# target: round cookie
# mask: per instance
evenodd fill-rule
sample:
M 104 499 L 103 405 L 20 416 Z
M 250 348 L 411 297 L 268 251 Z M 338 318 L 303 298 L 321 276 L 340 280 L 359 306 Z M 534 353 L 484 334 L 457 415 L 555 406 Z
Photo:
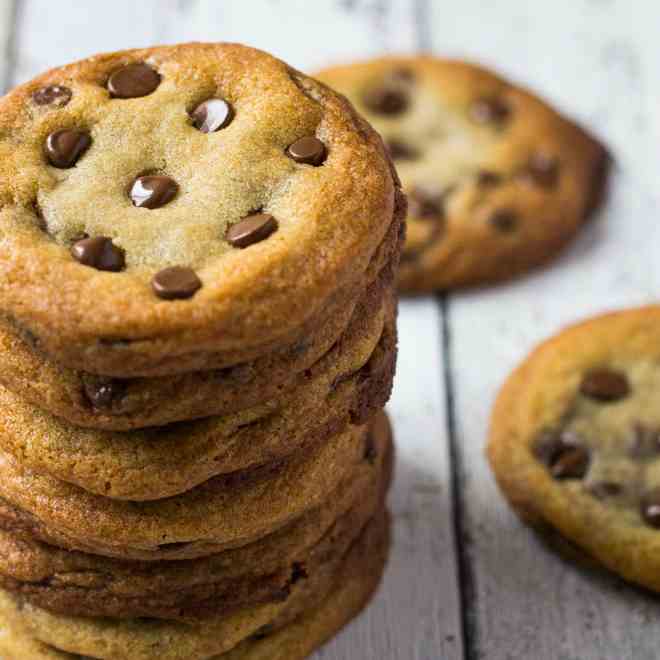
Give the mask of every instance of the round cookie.
M 25 601 L 53 612 L 78 616 L 99 616 L 117 618 L 149 617 L 193 622 L 200 618 L 231 612 L 242 606 L 286 599 L 291 585 L 315 572 L 319 563 L 343 554 L 382 503 L 388 488 L 392 466 L 391 438 L 385 421 L 381 419 L 373 428 L 370 444 L 366 447 L 364 460 L 372 466 L 360 472 L 327 502 L 302 516 L 288 527 L 250 545 L 189 561 L 129 562 L 64 550 L 27 538 L 0 531 L 0 587 L 20 595 Z
M 71 549 L 128 559 L 166 558 L 170 550 L 179 558 L 192 558 L 247 544 L 279 529 L 320 504 L 343 482 L 363 469 L 364 443 L 369 427 L 351 427 L 313 447 L 303 449 L 288 459 L 235 478 L 231 475 L 216 477 L 181 495 L 156 501 L 140 502 L 114 500 L 89 493 L 76 486 L 26 469 L 5 454 L 0 453 L 0 529 L 28 529 L 33 536 L 48 543 Z
M 395 231 L 392 239 L 395 243 L 387 249 L 394 253 L 375 279 L 357 299 L 351 298 L 330 310 L 333 315 L 303 341 L 248 362 L 222 369 L 200 371 L 155 378 L 115 379 L 69 369 L 55 363 L 0 322 L 0 383 L 9 390 L 37 406 L 77 426 L 122 431 L 235 412 L 281 396 L 305 380 L 305 371 L 325 355 L 349 328 L 375 315 L 392 286 L 400 242 Z
M 372 520 L 342 561 L 329 562 L 315 575 L 294 585 L 288 602 L 249 608 L 229 616 L 212 619 L 196 625 L 144 620 L 128 620 L 122 621 L 55 615 L 20 601 L 0 590 L 0 626 L 6 627 L 6 633 L 0 637 L 0 647 L 40 650 L 30 658 L 70 658 L 69 653 L 110 660 L 164 660 L 224 658 L 226 653 L 241 643 L 265 645 L 270 637 L 264 632 L 272 628 L 276 631 L 271 640 L 278 640 L 278 632 L 300 617 L 330 604 L 328 625 L 320 626 L 326 633 L 314 635 L 315 643 L 320 643 L 360 609 L 375 589 L 383 572 L 389 544 L 389 527 L 387 514 L 383 511 Z M 236 653 L 244 658 L 245 646 Z
M 313 446 L 342 431 L 350 424 L 362 424 L 385 405 L 391 390 L 396 353 L 395 303 L 390 296 L 378 313 L 348 331 L 324 358 L 303 374 L 302 382 L 284 397 L 234 414 L 127 433 L 78 429 L 44 413 L 0 387 L 0 404 L 8 412 L 0 421 L 0 446 L 25 468 L 50 475 L 105 497 L 137 501 L 156 500 L 185 492 L 217 475 L 230 474 L 237 481 L 252 470 L 283 460 L 301 448 Z
M 488 454 L 498 483 L 515 510 L 527 523 L 576 547 L 582 555 L 630 581 L 660 592 L 660 422 L 660 306 L 618 312 L 592 319 L 563 332 L 541 345 L 511 376 L 500 392 L 493 414 Z
M 609 158 L 604 148 L 586 133 L 536 97 L 491 72 L 472 64 L 426 56 L 410 57 L 389 57 L 328 69 L 317 74 L 320 79 L 346 95 L 382 135 L 401 176 L 409 201 L 408 234 L 399 275 L 400 289 L 412 294 L 491 282 L 514 276 L 553 257 L 581 226 L 602 193 Z
M 263 52 L 235 44 L 195 43 L 99 55 L 49 72 L 17 88 L 0 100 L 0 314 L 56 361 L 73 368 L 116 377 L 154 376 L 237 364 L 301 340 L 339 292 L 363 286 L 369 263 L 392 223 L 405 214 L 405 202 L 381 140 L 341 96 Z M 53 85 L 68 91 L 48 104 Z M 218 107 L 226 112 L 218 124 Z

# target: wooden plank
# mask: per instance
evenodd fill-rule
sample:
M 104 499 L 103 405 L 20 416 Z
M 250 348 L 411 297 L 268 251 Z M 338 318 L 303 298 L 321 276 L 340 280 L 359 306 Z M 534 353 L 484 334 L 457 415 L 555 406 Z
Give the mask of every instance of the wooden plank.
M 463 1 L 460 12 L 443 11 L 445 3 L 434 3 L 433 24 L 434 49 L 441 53 L 467 57 L 489 63 L 542 93 L 602 136 L 616 155 L 617 165 L 609 206 L 554 266 L 508 285 L 451 296 L 448 329 L 456 423 L 454 440 L 459 451 L 461 530 L 468 613 L 468 658 L 561 660 L 656 659 L 660 635 L 653 624 L 658 614 L 657 601 L 613 579 L 590 576 L 548 551 L 516 520 L 497 491 L 483 455 L 490 407 L 500 382 L 533 345 L 573 320 L 607 309 L 655 301 L 660 283 L 657 249 L 660 229 L 657 219 L 659 197 L 655 171 L 660 113 L 658 78 L 657 37 L 660 9 L 656 3 L 640 3 L 634 13 L 625 0 L 537 3 Z
M 398 470 L 391 501 L 395 524 L 392 557 L 383 588 L 369 610 L 315 657 L 335 660 L 378 659 L 459 660 L 463 658 L 459 588 L 457 583 L 452 502 L 452 484 L 447 441 L 442 366 L 440 310 L 433 299 L 403 303 L 400 320 L 400 368 L 391 410 L 398 447 Z M 41 70 L 103 50 L 189 40 L 238 40 L 273 52 L 305 71 L 331 63 L 374 55 L 391 49 L 411 51 L 419 44 L 419 24 L 413 0 L 262 0 L 247 2 L 116 0 L 110 3 L 53 3 L 48 0 L 26 0 L 20 23 L 17 81 L 25 80 Z
M 432 299 L 402 302 L 399 319 L 400 351 L 395 393 L 389 408 L 394 424 L 398 454 L 396 480 L 391 498 L 395 536 L 389 567 L 381 593 L 365 614 L 318 656 L 330 660 L 352 660 L 359 658 L 434 660 L 449 660 L 463 658 L 460 613 L 452 521 L 451 483 L 442 382 L 441 334 L 439 309 Z

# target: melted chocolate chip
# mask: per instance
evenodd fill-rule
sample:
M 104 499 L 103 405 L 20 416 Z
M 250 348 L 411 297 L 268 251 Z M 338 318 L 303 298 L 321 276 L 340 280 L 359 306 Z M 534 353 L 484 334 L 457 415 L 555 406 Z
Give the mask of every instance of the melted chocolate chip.
M 514 231 L 518 224 L 518 217 L 516 213 L 509 209 L 498 209 L 489 216 L 489 223 L 500 232 L 507 233 Z
M 91 145 L 91 137 L 87 132 L 71 129 L 61 129 L 48 135 L 45 147 L 46 155 L 50 164 L 57 168 L 64 169 L 73 167 L 78 160 Z
M 494 97 L 492 98 L 482 98 L 477 100 L 471 105 L 469 113 L 473 121 L 482 124 L 486 124 L 501 125 L 506 122 L 510 115 L 510 108 L 501 98 Z
M 580 447 L 566 447 L 559 455 L 552 464 L 550 471 L 553 477 L 557 479 L 580 479 L 584 477 L 588 469 L 590 460 L 588 451 L 584 448 Z
M 402 113 L 409 107 L 409 98 L 407 93 L 397 85 L 393 85 L 385 81 L 381 85 L 373 87 L 367 90 L 363 97 L 363 103 L 370 111 L 376 114 L 387 115 L 397 115 Z
M 604 481 L 600 481 L 589 486 L 588 490 L 595 498 L 602 500 L 620 495 L 623 491 L 623 487 L 619 484 L 615 482 Z
M 40 106 L 49 105 L 54 105 L 58 107 L 63 107 L 68 104 L 72 97 L 72 91 L 67 87 L 59 85 L 50 85 L 37 90 L 32 94 L 32 98 L 35 104 Z
M 650 526 L 656 528 L 660 528 L 660 489 L 654 489 L 643 496 L 640 507 L 640 511 L 643 519 Z
M 499 174 L 491 170 L 482 169 L 477 173 L 476 178 L 477 183 L 479 186 L 486 187 L 496 186 L 502 182 L 502 176 Z
M 275 631 L 275 626 L 272 624 L 266 624 L 261 626 L 258 630 L 249 637 L 250 640 L 257 641 L 265 639 Z
M 520 176 L 524 181 L 547 188 L 552 188 L 557 184 L 559 177 L 559 162 L 556 157 L 539 152 L 533 155 L 529 160 L 525 168 L 521 171 Z
M 201 287 L 202 283 L 196 274 L 191 268 L 176 266 L 167 268 L 156 273 L 152 280 L 152 288 L 154 292 L 158 297 L 166 300 L 185 299 L 192 297 Z
M 535 457 L 541 462 L 547 466 L 551 465 L 557 455 L 565 445 L 562 439 L 561 434 L 555 431 L 549 431 L 545 430 L 536 437 L 532 447 L 532 451 Z
M 416 160 L 419 156 L 417 150 L 411 145 L 401 140 L 393 138 L 386 142 L 386 147 L 390 155 L 393 160 Z
M 294 585 L 301 580 L 306 579 L 309 577 L 305 567 L 302 563 L 298 562 L 294 562 L 292 566 L 292 571 L 290 580 L 290 584 Z
M 449 188 L 442 188 L 432 189 L 428 187 L 414 187 L 408 195 L 409 209 L 410 217 L 420 219 L 435 219 L 444 217 L 445 213 L 445 202 L 447 197 L 450 192 Z
M 150 94 L 156 90 L 160 83 L 161 77 L 154 69 L 144 63 L 133 63 L 115 71 L 108 80 L 107 87 L 112 97 L 123 99 L 142 97 Z
M 178 191 L 178 184 L 170 177 L 162 175 L 145 175 L 137 178 L 131 187 L 129 195 L 133 203 L 136 207 L 151 209 L 159 208 L 170 202 L 176 195 Z
M 88 266 L 104 271 L 119 272 L 125 267 L 125 255 L 124 250 L 114 245 L 111 238 L 99 236 L 91 238 L 84 238 L 75 242 L 71 248 L 71 252 L 74 258 L 82 264 Z
M 407 67 L 399 67 L 390 72 L 390 79 L 397 81 L 401 81 L 407 83 L 413 82 L 415 78 L 415 74 L 413 70 Z
M 208 133 L 215 132 L 229 125 L 232 120 L 234 115 L 233 110 L 228 102 L 219 98 L 214 98 L 203 102 L 194 109 L 191 114 L 193 125 L 203 133 Z
M 326 148 L 323 142 L 314 136 L 309 136 L 298 139 L 287 148 L 286 152 L 288 156 L 298 163 L 307 164 L 315 166 L 319 166 L 325 161 L 327 153 Z
M 564 432 L 545 431 L 539 435 L 534 444 L 532 450 L 537 459 L 547 466 L 553 477 L 557 479 L 580 479 L 584 477 L 588 469 L 590 461 L 588 450 L 576 444 L 578 439 L 571 434 Z
M 271 215 L 266 213 L 257 213 L 250 215 L 228 228 L 225 235 L 226 240 L 234 247 L 245 248 L 267 238 L 277 230 L 278 226 L 277 220 Z
M 584 376 L 580 386 L 580 393 L 587 397 L 602 402 L 614 402 L 626 397 L 630 392 L 630 388 L 626 375 L 610 369 L 603 368 L 593 370 L 589 372 Z
M 376 446 L 376 441 L 372 430 L 369 430 L 366 437 L 365 445 L 364 458 L 369 464 L 374 465 L 378 456 L 378 452 Z
M 660 433 L 656 430 L 647 428 L 641 424 L 636 424 L 633 429 L 628 448 L 628 453 L 630 457 L 638 460 L 644 460 L 657 457 L 660 453 Z
M 95 410 L 106 410 L 111 408 L 115 402 L 122 398 L 126 391 L 126 385 L 123 381 L 107 379 L 94 382 L 88 382 L 84 384 L 84 392 L 87 399 Z

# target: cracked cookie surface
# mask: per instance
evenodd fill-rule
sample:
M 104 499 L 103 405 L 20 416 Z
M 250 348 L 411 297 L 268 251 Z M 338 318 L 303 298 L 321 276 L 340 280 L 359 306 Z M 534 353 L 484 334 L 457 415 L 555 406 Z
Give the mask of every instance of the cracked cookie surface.
M 402 179 L 409 201 L 408 234 L 399 276 L 401 290 L 412 293 L 446 289 L 491 282 L 516 275 L 550 258 L 573 236 L 597 202 L 603 187 L 608 158 L 605 149 L 586 133 L 536 97 L 491 72 L 471 64 L 426 56 L 385 58 L 328 69 L 317 74 L 320 79 L 349 97 L 356 107 L 382 135 Z

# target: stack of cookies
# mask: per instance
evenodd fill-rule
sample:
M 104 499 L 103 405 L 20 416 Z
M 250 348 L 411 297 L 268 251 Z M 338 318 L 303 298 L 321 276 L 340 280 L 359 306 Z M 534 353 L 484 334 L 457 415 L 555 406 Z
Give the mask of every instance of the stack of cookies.
M 387 555 L 388 523 L 384 500 L 391 472 L 392 442 L 382 409 L 390 393 L 396 350 L 394 278 L 403 236 L 404 198 L 381 140 L 342 97 L 264 53 L 237 45 L 190 44 L 99 56 L 52 71 L 19 88 L 0 101 L 0 505 L 0 656 L 5 660 L 85 657 L 112 660 L 301 659 L 355 615 L 375 589 Z

